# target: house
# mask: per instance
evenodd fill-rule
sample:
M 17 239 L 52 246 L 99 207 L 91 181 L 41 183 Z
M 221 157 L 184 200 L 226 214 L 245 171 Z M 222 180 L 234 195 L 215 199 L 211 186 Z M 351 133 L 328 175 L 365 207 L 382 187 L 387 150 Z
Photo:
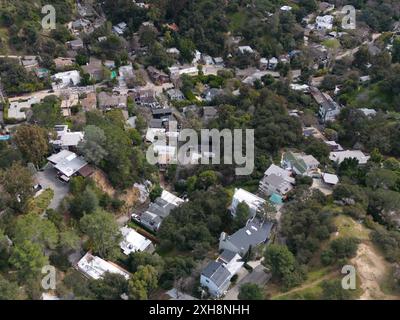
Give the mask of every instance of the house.
M 214 63 L 218 66 L 219 66 L 223 67 L 224 65 L 224 59 L 221 57 L 215 57 L 214 59 L 213 57 Z
M 89 74 L 89 75 L 92 80 L 99 81 L 103 80 L 104 75 L 102 61 L 93 57 L 90 57 L 90 62 L 86 65 L 82 66 L 82 71 L 83 69 L 84 73 Z
M 152 66 L 147 67 L 147 71 L 149 75 L 153 82 L 157 85 L 160 85 L 169 82 L 169 76 L 164 72 L 157 69 Z
M 291 176 L 291 172 L 273 164 L 266 170 L 266 171 L 259 185 L 259 191 L 264 194 L 269 195 L 276 193 L 282 196 L 284 196 L 293 189 L 293 185 L 295 184 L 295 179 Z
M 185 97 L 181 90 L 172 88 L 172 89 L 167 90 L 166 93 L 170 100 L 180 101 L 185 100 Z
M 52 84 L 53 90 L 57 90 L 66 88 L 70 86 L 77 86 L 80 82 L 81 80 L 79 71 L 75 70 L 64 72 L 63 72 L 55 74 L 52 78 L 54 82 Z
M 272 57 L 272 58 L 268 60 L 268 63 L 267 68 L 270 70 L 275 70 L 277 67 L 278 63 L 278 59 L 276 57 Z
M 137 105 L 148 107 L 155 108 L 160 105 L 159 104 L 156 98 L 155 92 L 152 90 L 138 90 L 133 93 L 133 97 Z
M 54 154 L 47 158 L 50 163 L 53 164 L 55 169 L 57 170 L 57 174 L 60 179 L 66 182 L 69 182 L 70 178 L 74 176 L 79 175 L 85 177 L 92 175 L 93 171 L 86 161 L 83 158 L 72 152 L 67 150 L 62 150 L 58 153 Z
M 334 10 L 335 6 L 334 4 L 329 4 L 331 3 L 325 2 L 324 1 L 319 3 L 319 10 L 324 13 L 324 14 L 333 10 Z
M 338 184 L 339 180 L 338 176 L 333 174 L 326 173 L 322 173 L 322 178 L 324 182 L 325 183 L 329 185 L 334 186 Z
M 334 141 L 324 141 L 328 146 L 332 152 L 335 151 L 342 151 L 344 150 L 341 145 Z
M 318 30 L 324 30 L 322 31 L 328 30 L 332 30 L 333 26 L 334 17 L 331 15 L 325 15 L 323 16 L 318 16 L 316 17 L 316 21 L 315 28 Z
M 22 100 L 10 102 L 10 104 L 8 110 L 8 118 L 10 119 L 14 119 L 18 121 L 21 121 L 26 120 L 26 111 L 30 109 L 34 103 L 35 104 L 40 103 L 40 99 L 36 98 L 37 97 L 33 97 L 27 100 Z
M 133 68 L 133 67 L 130 63 L 129 65 L 121 66 L 119 69 L 119 77 L 123 80 L 125 81 L 131 79 L 135 78 L 135 74 Z
M 168 108 L 154 108 L 156 109 L 152 109 L 152 112 L 153 118 L 157 119 L 168 118 L 172 115 L 172 109 Z
M 292 7 L 287 5 L 285 5 L 281 7 L 280 10 L 286 12 L 288 12 L 292 10 Z
M 295 173 L 299 175 L 307 176 L 311 176 L 318 171 L 318 167 L 321 163 L 311 155 L 306 155 L 302 153 L 287 152 L 283 154 L 282 161 L 282 167 L 285 169 L 291 170 Z
M 161 225 L 163 220 L 169 215 L 171 211 L 179 206 L 184 203 L 184 200 L 180 198 L 165 190 L 163 190 L 162 195 L 149 205 L 149 206 L 145 211 L 139 214 L 133 214 L 132 218 L 138 223 L 153 231 L 158 231 Z
M 82 39 L 78 38 L 78 39 L 70 41 L 69 40 L 66 44 L 70 47 L 71 50 L 76 51 L 84 48 L 84 45 Z
M 215 98 L 224 94 L 224 90 L 222 89 L 212 88 L 208 88 L 210 89 L 206 89 L 202 94 L 202 96 L 205 101 L 210 102 L 214 100 Z
M 177 32 L 179 31 L 179 28 L 177 24 L 175 23 L 171 23 L 173 24 L 165 24 L 164 26 L 168 29 L 172 31 Z
M 198 75 L 198 71 L 199 71 L 197 66 L 189 65 L 182 65 L 184 66 L 179 65 L 175 65 L 168 68 L 170 72 L 171 76 L 176 78 L 179 77 L 184 74 L 193 75 Z
M 154 248 L 151 241 L 131 228 L 127 227 L 122 227 L 120 230 L 123 237 L 123 239 L 120 244 L 120 246 L 122 250 L 125 255 L 129 255 L 131 253 L 137 252 L 150 251 Z
M 53 61 L 57 70 L 62 70 L 66 68 L 74 66 L 75 62 L 75 59 L 73 58 L 59 57 L 53 60 Z
M 363 108 L 358 109 L 366 116 L 369 117 L 374 117 L 377 113 L 377 111 L 375 109 Z
M 125 22 L 122 22 L 112 27 L 112 31 L 119 36 L 122 36 L 126 30 L 127 30 L 128 26 Z
M 36 56 L 26 56 L 22 58 L 21 61 L 22 66 L 28 71 L 31 72 L 38 68 L 39 68 L 39 63 Z
M 293 188 L 292 184 L 291 184 L 282 177 L 275 174 L 271 174 L 267 176 L 264 176 L 260 182 L 260 186 L 259 187 L 261 192 L 267 195 L 271 195 L 276 194 L 283 196 L 284 196 L 293 189 Z
M 56 125 L 54 128 L 55 131 L 57 136 L 54 140 L 50 140 L 50 142 L 55 150 L 68 150 L 75 149 L 78 145 L 83 139 L 84 137 L 84 133 L 82 132 L 71 132 L 69 128 L 68 130 L 68 125 Z
M 310 92 L 314 99 L 319 105 L 319 113 L 318 113 L 320 120 L 324 123 L 331 121 L 335 121 L 336 117 L 340 114 L 341 109 L 339 105 L 327 94 L 326 93 L 322 93 L 320 90 L 315 87 L 310 87 Z
M 217 118 L 218 112 L 218 110 L 214 107 L 209 106 L 205 106 L 204 108 L 203 106 L 203 120 L 205 123 L 209 123 L 211 121 Z
M 102 92 L 98 94 L 98 104 L 99 108 L 104 110 L 108 110 L 112 108 L 126 108 L 127 106 L 127 96 L 125 95 L 117 95 L 111 94 L 104 92 Z
M 97 97 L 95 92 L 91 92 L 87 94 L 85 98 L 81 99 L 80 103 L 85 111 L 90 111 L 96 109 L 97 105 Z
M 259 67 L 261 70 L 265 70 L 268 69 L 268 59 L 264 58 L 260 58 L 259 63 Z
M 358 160 L 359 164 L 362 165 L 366 164 L 370 158 L 370 156 L 365 155 L 362 151 L 356 150 L 344 150 L 346 151 L 331 152 L 329 156 L 330 160 L 339 164 L 340 164 L 346 159 L 350 159 L 354 158 L 354 159 Z
M 231 213 L 234 217 L 236 215 L 236 211 L 239 204 L 243 202 L 247 204 L 250 210 L 250 214 L 253 218 L 256 215 L 257 211 L 261 209 L 264 205 L 266 201 L 263 199 L 243 189 L 235 189 L 235 191 L 230 208 Z
M 247 253 L 250 248 L 255 248 L 260 245 L 269 241 L 273 223 L 269 222 L 262 222 L 256 219 L 253 219 L 248 221 L 247 225 L 237 231 L 233 235 L 228 235 L 224 232 L 222 232 L 220 237 L 219 244 L 219 250 L 229 250 L 238 254 L 243 257 Z
M 78 263 L 76 267 L 81 272 L 87 277 L 93 279 L 97 280 L 102 278 L 107 272 L 115 274 L 119 274 L 123 276 L 127 281 L 130 277 L 130 273 L 119 266 L 109 261 L 105 261 L 99 257 L 95 256 L 88 252 Z
M 65 116 L 66 117 L 71 116 L 71 107 L 75 106 L 79 104 L 79 95 L 78 93 L 74 93 L 67 92 L 67 93 L 62 95 L 61 98 L 62 98 L 61 103 L 61 109 L 64 117 Z
M 225 294 L 230 285 L 232 277 L 241 269 L 244 264 L 241 257 L 236 253 L 229 250 L 224 250 L 221 254 L 216 261 L 211 261 L 201 273 L 200 280 L 201 286 L 207 288 L 210 295 L 215 298 L 219 298 Z
M 175 48 L 168 48 L 166 51 L 169 55 L 175 58 L 178 58 L 180 56 L 180 52 L 177 48 L 173 47 Z
M 238 49 L 239 53 L 242 54 L 253 54 L 254 52 L 254 50 L 249 46 L 239 46 Z
M 201 59 L 204 64 L 207 65 L 214 65 L 214 61 L 212 57 L 211 56 L 206 54 L 202 54 L 202 59 Z

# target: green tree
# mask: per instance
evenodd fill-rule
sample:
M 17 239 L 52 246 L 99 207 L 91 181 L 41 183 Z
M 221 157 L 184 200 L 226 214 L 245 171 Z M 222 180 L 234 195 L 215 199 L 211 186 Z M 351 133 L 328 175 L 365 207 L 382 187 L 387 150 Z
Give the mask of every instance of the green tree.
M 15 243 L 20 244 L 25 241 L 29 241 L 36 244 L 40 245 L 41 248 L 46 248 L 54 249 L 58 242 L 58 232 L 56 227 L 52 222 L 37 215 L 32 213 L 31 213 L 18 217 L 14 229 L 14 234 L 13 239 Z
M 120 300 L 123 294 L 127 294 L 128 290 L 128 282 L 125 277 L 119 274 L 115 274 L 106 272 L 102 278 L 98 280 L 89 280 L 89 288 L 95 295 L 96 299 L 101 300 Z
M 153 290 L 157 288 L 158 280 L 158 276 L 157 272 L 155 268 L 151 266 L 140 266 L 137 271 L 132 277 L 129 282 L 129 295 L 130 299 L 135 300 L 147 300 L 149 295 Z
M 91 125 L 86 126 L 84 131 L 85 133 L 85 138 L 78 146 L 78 148 L 88 162 L 98 165 L 105 157 L 108 154 L 104 147 L 106 143 L 106 138 L 103 130 L 97 126 Z
M 94 213 L 84 215 L 80 221 L 80 225 L 82 230 L 89 238 L 90 247 L 101 257 L 109 259 L 112 259 L 118 256 L 119 252 L 119 244 L 122 238 L 118 225 L 111 214 L 98 208 Z
M 161 197 L 163 191 L 162 187 L 158 184 L 156 184 L 152 189 L 149 196 L 150 196 L 150 200 L 153 202 L 159 197 Z
M 160 255 L 156 254 L 151 254 L 147 252 L 135 252 L 130 254 L 128 260 L 129 270 L 133 273 L 135 273 L 141 265 L 142 266 L 149 265 L 154 267 L 157 271 L 159 275 L 161 275 L 164 269 L 164 265 L 165 265 L 164 261 Z
M 55 125 L 63 123 L 63 119 L 61 109 L 61 104 L 58 97 L 54 96 L 48 96 L 43 99 L 42 103 L 36 104 L 32 106 L 32 115 L 31 122 L 36 123 L 42 127 L 53 128 Z
M 241 284 L 239 291 L 238 299 L 241 300 L 263 300 L 264 296 L 262 290 L 257 284 L 251 283 L 246 283 L 242 285 Z
M 350 300 L 351 298 L 351 292 L 348 290 L 343 289 L 342 285 L 340 280 L 333 280 L 329 281 L 323 281 L 321 285 L 323 291 L 322 295 L 322 299 L 327 300 Z
M 294 256 L 289 250 L 286 246 L 273 244 L 268 246 L 265 253 L 265 262 L 266 266 L 270 268 L 273 276 L 281 280 L 283 284 L 286 288 L 290 288 L 294 286 L 299 285 L 304 279 L 304 275 L 297 264 L 296 260 Z
M 198 177 L 197 184 L 201 189 L 208 189 L 210 186 L 215 185 L 216 185 L 218 181 L 218 177 L 215 171 L 211 170 L 201 172 Z
M 4 194 L 9 202 L 11 207 L 20 210 L 24 207 L 29 199 L 33 194 L 33 187 L 34 183 L 32 175 L 30 171 L 19 163 L 13 163 L 12 166 L 0 172 L 0 185 L 2 185 Z
M 239 203 L 236 209 L 236 213 L 234 219 L 235 228 L 239 229 L 246 225 L 247 222 L 250 217 L 250 209 L 248 205 L 244 202 L 240 202 L 242 203 Z
M 46 130 L 38 126 L 23 125 L 23 126 L 18 127 L 17 132 L 13 135 L 13 139 L 17 145 L 23 156 L 28 162 L 31 162 L 37 166 L 43 163 L 44 158 L 48 154 L 49 150 L 48 138 Z
M 393 46 L 392 59 L 394 63 L 400 63 L 400 38 L 398 37 L 396 37 L 393 43 Z
M 17 284 L 6 279 L 0 274 L 0 300 L 14 300 L 18 298 L 18 289 L 19 289 Z
M 12 254 L 10 258 L 10 264 L 18 270 L 18 274 L 21 279 L 30 279 L 34 278 L 40 274 L 42 267 L 49 264 L 48 258 L 43 254 L 43 250 L 39 244 L 35 243 L 26 240 L 21 243 L 15 245 L 13 249 Z

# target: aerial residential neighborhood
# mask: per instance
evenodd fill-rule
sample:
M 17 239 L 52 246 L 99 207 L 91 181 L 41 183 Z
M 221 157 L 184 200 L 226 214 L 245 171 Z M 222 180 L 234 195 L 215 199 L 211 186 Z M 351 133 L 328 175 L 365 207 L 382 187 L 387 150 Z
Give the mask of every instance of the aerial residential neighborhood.
M 46 1 L 4 0 L 0 5 L 0 300 L 158 300 L 220 302 L 236 300 L 398 300 L 400 296 L 400 2 L 387 0 L 354 1 L 286 0 L 222 1 L 150 0 L 62 0 Z M 44 270 L 51 270 L 51 286 L 43 286 Z M 351 285 L 343 286 L 345 275 Z

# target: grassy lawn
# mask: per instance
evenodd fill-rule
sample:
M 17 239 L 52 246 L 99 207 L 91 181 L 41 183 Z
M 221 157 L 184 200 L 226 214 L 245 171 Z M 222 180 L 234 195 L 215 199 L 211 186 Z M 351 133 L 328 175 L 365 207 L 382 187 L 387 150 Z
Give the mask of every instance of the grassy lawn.
M 54 191 L 51 189 L 45 189 L 38 197 L 31 199 L 31 200 L 28 204 L 28 211 L 29 213 L 42 214 L 48 207 L 54 196 Z
M 354 237 L 362 241 L 366 240 L 370 240 L 369 239 L 370 230 L 361 224 L 357 223 L 355 220 L 350 217 L 344 215 L 340 215 L 336 217 L 335 216 L 334 222 L 338 229 L 338 237 Z M 332 237 L 336 238 L 334 235 Z

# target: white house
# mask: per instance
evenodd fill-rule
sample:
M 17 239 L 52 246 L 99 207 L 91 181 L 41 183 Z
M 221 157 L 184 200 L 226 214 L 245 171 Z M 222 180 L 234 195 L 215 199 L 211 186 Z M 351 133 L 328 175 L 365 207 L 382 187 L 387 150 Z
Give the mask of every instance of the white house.
M 286 169 L 291 170 L 299 175 L 307 176 L 311 176 L 318 171 L 319 161 L 312 156 L 313 155 L 308 155 L 301 153 L 290 152 L 286 152 L 282 158 L 282 167 Z
M 79 71 L 75 70 L 64 72 L 63 72 L 55 74 L 53 77 L 54 83 L 52 83 L 53 90 L 57 90 L 69 87 L 70 86 L 75 86 L 79 84 L 81 80 Z
M 202 272 L 200 279 L 201 286 L 207 288 L 211 296 L 215 298 L 218 298 L 226 294 L 228 288 L 231 282 L 232 277 L 241 269 L 244 263 L 241 257 L 236 253 L 228 250 L 224 250 L 221 254 L 216 261 L 210 262 Z
M 253 54 L 254 52 L 254 50 L 249 46 L 240 46 L 239 45 L 238 50 L 241 54 Z
M 128 227 L 122 227 L 120 230 L 123 237 L 123 239 L 120 244 L 120 246 L 122 250 L 125 255 L 129 255 L 131 253 L 139 251 L 140 252 L 148 250 L 151 247 L 152 243 L 151 241 L 137 232 L 135 230 Z
M 263 177 L 261 180 L 259 186 L 259 191 L 264 194 L 271 195 L 275 193 L 279 195 L 284 196 L 293 189 L 293 185 L 295 184 L 295 179 L 291 176 L 291 172 L 287 170 L 281 168 L 273 164 L 266 170 Z
M 332 30 L 333 26 L 334 17 L 331 15 L 326 15 L 322 16 L 317 16 L 316 19 L 316 24 L 315 26 L 317 30 Z
M 99 257 L 95 256 L 88 252 L 78 263 L 77 266 L 78 270 L 88 277 L 97 280 L 102 278 L 106 272 L 123 275 L 126 280 L 130 279 L 130 274 L 125 270 L 119 266 L 111 262 L 103 260 Z
M 344 150 L 346 151 L 331 152 L 329 158 L 332 161 L 336 162 L 340 164 L 346 159 L 350 159 L 354 158 L 358 160 L 359 164 L 362 165 L 366 164 L 370 158 L 370 156 L 365 155 L 362 151 L 356 150 Z
M 50 143 L 57 149 L 66 149 L 77 147 L 79 143 L 83 140 L 84 136 L 84 132 L 71 132 L 69 128 L 68 130 L 68 125 L 56 125 L 54 128 L 56 132 L 57 136 L 55 140 L 50 140 Z
M 258 210 L 262 208 L 266 201 L 263 199 L 243 189 L 235 189 L 235 193 L 234 193 L 230 209 L 231 213 L 234 217 L 236 214 L 237 206 L 242 202 L 246 203 L 249 207 L 251 215 L 253 218 L 255 216 Z

